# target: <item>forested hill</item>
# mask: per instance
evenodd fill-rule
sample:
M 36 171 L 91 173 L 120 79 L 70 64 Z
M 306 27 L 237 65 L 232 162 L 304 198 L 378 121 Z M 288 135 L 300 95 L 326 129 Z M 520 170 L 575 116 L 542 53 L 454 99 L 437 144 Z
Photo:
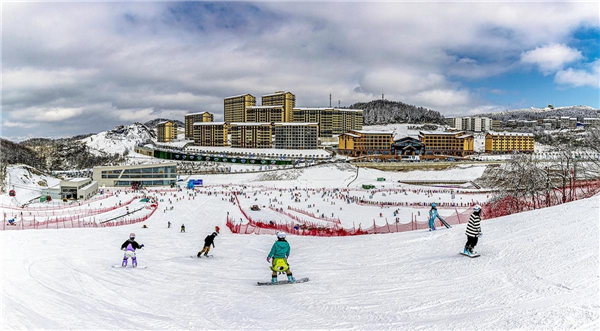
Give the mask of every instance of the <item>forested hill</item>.
M 360 109 L 364 110 L 364 125 L 400 123 L 437 123 L 441 124 L 445 123 L 444 118 L 440 113 L 423 107 L 419 107 L 395 101 L 383 100 L 375 100 L 365 103 L 356 103 L 348 107 L 351 109 Z

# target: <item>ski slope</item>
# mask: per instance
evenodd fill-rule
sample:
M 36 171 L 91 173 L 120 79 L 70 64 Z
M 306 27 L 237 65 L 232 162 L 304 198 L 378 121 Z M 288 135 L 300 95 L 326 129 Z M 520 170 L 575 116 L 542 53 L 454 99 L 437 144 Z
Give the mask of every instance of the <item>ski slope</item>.
M 0 329 L 370 329 L 394 329 L 496 330 L 517 329 L 599 329 L 599 197 L 482 222 L 483 235 L 476 249 L 482 256 L 473 260 L 458 254 L 465 242 L 465 224 L 434 232 L 416 231 L 396 234 L 330 238 L 288 236 L 291 247 L 290 264 L 295 276 L 312 278 L 309 283 L 271 287 L 258 287 L 255 282 L 269 280 L 270 272 L 265 258 L 274 240 L 273 236 L 231 234 L 224 225 L 226 211 L 233 217 L 240 217 L 239 211 L 219 195 L 198 195 L 195 200 L 174 201 L 174 211 L 162 212 L 169 202 L 160 203 L 158 212 L 146 222 L 148 229 L 142 229 L 140 224 L 111 228 L 9 231 L 0 232 L 2 292 Z M 139 263 L 148 269 L 111 268 L 123 258 L 119 247 L 131 231 L 137 233 L 137 241 L 147 247 L 137 252 Z M 215 239 L 214 259 L 190 258 L 201 249 L 204 237 L 213 231 L 215 225 L 221 226 L 221 234 Z M 187 233 L 179 233 L 180 223 L 185 223 Z M 166 224 L 169 219 L 173 224 L 170 229 Z

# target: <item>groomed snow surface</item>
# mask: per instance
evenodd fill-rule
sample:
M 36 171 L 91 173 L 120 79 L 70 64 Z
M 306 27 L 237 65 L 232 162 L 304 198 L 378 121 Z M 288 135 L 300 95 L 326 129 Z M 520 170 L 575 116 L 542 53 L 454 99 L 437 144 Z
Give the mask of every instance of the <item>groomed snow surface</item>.
M 2 299 L 0 329 L 351 329 L 457 329 L 461 330 L 484 329 L 599 329 L 599 197 L 482 222 L 483 235 L 476 249 L 482 257 L 471 259 L 458 254 L 465 242 L 465 224 L 433 232 L 417 231 L 393 234 L 330 238 L 288 236 L 291 247 L 290 265 L 296 277 L 311 277 L 310 283 L 269 287 L 256 287 L 256 281 L 269 281 L 270 273 L 265 259 L 275 238 L 268 235 L 239 235 L 230 233 L 224 225 L 227 210 L 234 217 L 240 217 L 239 210 L 220 196 L 197 195 L 196 199 L 175 202 L 173 211 L 161 212 L 168 203 L 162 202 L 158 212 L 146 222 L 148 229 L 142 229 L 140 224 L 110 228 L 7 231 L 1 232 Z M 139 263 L 148 269 L 111 268 L 123 258 L 119 248 L 131 232 L 137 233 L 137 241 L 147 246 L 138 252 Z M 212 232 L 217 224 L 222 232 L 216 239 L 213 259 L 190 258 L 202 247 L 204 237 Z M 181 222 L 186 224 L 186 233 L 180 233 Z M 174 224 L 167 229 L 167 219 Z

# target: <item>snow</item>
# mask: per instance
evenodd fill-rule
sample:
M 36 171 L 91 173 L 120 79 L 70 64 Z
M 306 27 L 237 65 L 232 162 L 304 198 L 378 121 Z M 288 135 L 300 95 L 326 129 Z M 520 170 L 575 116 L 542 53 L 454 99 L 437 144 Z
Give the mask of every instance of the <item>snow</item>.
M 61 180 L 50 175 L 43 174 L 27 165 L 9 165 L 7 168 L 7 177 L 5 191 L 7 192 L 13 188 L 17 194 L 14 198 L 7 195 L 0 195 L 0 205 L 21 205 L 33 199 L 41 196 L 43 191 L 50 187 L 54 187 L 58 188 Z
M 476 249 L 482 256 L 472 260 L 458 254 L 466 242 L 465 224 L 433 232 L 423 231 L 335 238 L 287 236 L 291 246 L 290 264 L 295 277 L 311 277 L 309 283 L 271 287 L 258 287 L 255 282 L 271 279 L 266 257 L 275 238 L 270 235 L 233 235 L 225 226 L 226 214 L 238 220 L 242 213 L 219 191 L 238 190 L 245 184 L 248 198 L 242 198 L 242 207 L 264 202 L 270 192 L 280 198 L 274 190 L 253 194 L 268 187 L 344 188 L 357 174 L 350 165 L 327 165 L 298 170 L 292 170 L 267 178 L 265 174 L 244 174 L 199 176 L 207 186 L 193 199 L 188 198 L 188 190 L 160 195 L 158 211 L 144 223 L 149 227 L 143 230 L 139 224 L 107 228 L 1 231 L 1 251 L 19 254 L 2 254 L 2 304 L 1 329 L 372 329 L 458 329 L 523 329 L 596 329 L 600 327 L 599 250 L 600 198 L 596 197 L 545 209 L 482 221 L 483 234 Z M 476 166 L 437 171 L 386 173 L 372 169 L 360 169 L 358 179 L 352 183 L 352 195 L 367 194 L 357 188 L 362 183 L 372 183 L 386 187 L 419 187 L 394 183 L 398 179 L 476 179 L 486 167 Z M 137 241 L 146 247 L 137 252 L 138 262 L 148 269 L 111 268 L 123 258 L 119 248 L 131 232 L 137 233 Z M 448 193 L 412 194 L 405 198 L 379 192 L 374 195 L 375 200 L 447 201 Z M 222 229 L 209 259 L 190 258 L 202 248 L 203 240 L 217 225 Z M 351 217 L 367 218 L 382 209 L 343 204 L 342 222 Z M 341 206 L 319 201 L 320 195 L 307 197 L 319 207 L 332 211 Z M 119 197 L 106 197 L 104 205 L 113 205 L 117 199 L 127 200 L 131 193 L 121 193 Z M 180 233 L 179 225 L 186 224 L 186 233 Z M 386 177 L 386 182 L 377 182 L 376 177 Z M 275 213 L 264 209 L 265 217 Z M 84 211 L 87 206 L 72 209 Z M 220 184 L 234 183 L 235 187 Z
M 123 127 L 123 132 L 117 133 L 112 131 L 105 131 L 80 140 L 88 146 L 92 154 L 101 156 L 105 153 L 112 154 L 123 154 L 126 150 L 132 152 L 136 145 L 143 143 L 152 138 L 147 130 L 147 128 L 140 124 L 131 124 Z

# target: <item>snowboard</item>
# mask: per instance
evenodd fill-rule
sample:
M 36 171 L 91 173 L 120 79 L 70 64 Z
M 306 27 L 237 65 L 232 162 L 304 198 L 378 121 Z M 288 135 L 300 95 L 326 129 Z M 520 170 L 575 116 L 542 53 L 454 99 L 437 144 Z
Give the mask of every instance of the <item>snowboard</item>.
M 446 228 L 451 228 L 451 227 L 445 220 L 441 220 L 441 221 Z
M 202 255 L 202 258 L 213 257 L 213 255 L 210 255 L 206 256 Z M 200 258 L 197 256 L 189 256 L 192 258 Z
M 287 280 L 278 281 L 277 283 L 265 282 L 258 282 L 256 283 L 260 286 L 282 285 L 291 284 L 308 282 L 310 278 L 306 277 L 304 278 L 296 279 L 295 282 L 293 282 L 291 283 Z
M 459 253 L 462 255 L 467 256 L 471 258 L 475 258 L 480 256 L 480 254 L 466 254 L 462 252 Z
M 125 267 L 119 264 L 112 265 L 113 268 L 117 268 L 126 269 L 126 268 L 133 269 L 145 269 L 148 267 L 146 266 L 142 266 L 138 265 L 138 266 L 134 268 L 130 265 L 128 265 Z

